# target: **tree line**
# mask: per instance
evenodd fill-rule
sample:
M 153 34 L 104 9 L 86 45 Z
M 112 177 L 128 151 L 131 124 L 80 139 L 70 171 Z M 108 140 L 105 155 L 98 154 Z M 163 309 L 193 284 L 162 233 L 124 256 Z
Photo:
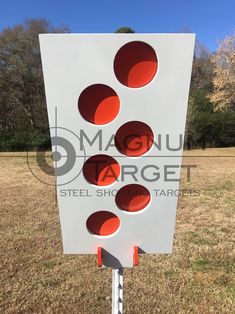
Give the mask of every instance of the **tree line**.
M 71 30 L 64 26 L 55 27 L 45 19 L 30 19 L 12 28 L 5 28 L 0 33 L 0 147 L 0 151 L 14 151 L 33 150 L 38 146 L 43 138 L 48 138 L 48 121 L 38 38 L 38 34 L 45 33 L 67 33 Z M 185 147 L 189 149 L 197 147 L 212 147 L 235 146 L 235 34 L 233 33 L 220 42 L 216 51 L 212 54 L 201 44 L 197 42 L 194 58 L 185 136 Z M 114 33 L 134 33 L 133 29 L 129 27 L 121 27 Z

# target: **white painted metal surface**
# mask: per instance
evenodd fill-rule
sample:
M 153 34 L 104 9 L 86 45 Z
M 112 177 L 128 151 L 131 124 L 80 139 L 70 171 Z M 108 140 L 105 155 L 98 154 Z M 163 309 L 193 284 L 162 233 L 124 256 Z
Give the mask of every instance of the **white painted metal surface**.
M 73 145 L 77 156 L 75 164 L 69 172 L 64 175 L 57 177 L 57 187 L 64 254 L 96 254 L 98 245 L 104 249 L 103 258 L 104 266 L 110 266 L 116 268 L 133 266 L 133 247 L 138 246 L 141 251 L 148 253 L 171 253 L 172 249 L 177 201 L 177 195 L 169 196 L 156 196 L 156 189 L 175 190 L 179 189 L 179 181 L 167 182 L 164 178 L 164 165 L 176 165 L 174 178 L 180 178 L 180 171 L 182 148 L 177 151 L 169 151 L 166 144 L 168 134 L 171 147 L 179 147 L 179 136 L 184 133 L 195 36 L 190 34 L 51 34 L 40 35 L 40 44 L 50 127 L 59 127 L 51 130 L 51 136 L 59 136 L 68 140 Z M 137 174 L 138 182 L 148 188 L 151 194 L 151 200 L 147 208 L 137 213 L 128 213 L 118 209 L 112 196 L 101 197 L 97 194 L 97 190 L 115 192 L 125 185 L 133 183 L 133 178 L 126 176 L 125 181 L 119 180 L 108 188 L 97 187 L 88 183 L 82 174 L 78 175 L 82 168 L 84 161 L 83 151 L 79 149 L 79 135 L 82 128 L 90 139 L 94 138 L 98 130 L 102 129 L 102 139 L 103 145 L 100 151 L 98 141 L 91 146 L 86 145 L 85 149 L 87 157 L 102 153 L 112 156 L 122 165 L 136 165 L 139 170 Z M 158 71 L 154 79 L 144 87 L 138 88 L 127 88 L 118 81 L 113 70 L 113 64 L 116 53 L 122 46 L 131 41 L 143 41 L 153 47 L 158 57 Z M 79 95 L 87 86 L 98 83 L 105 84 L 114 89 L 120 98 L 121 106 L 119 114 L 113 122 L 103 126 L 92 125 L 83 119 L 78 110 L 77 104 Z M 105 151 L 105 146 L 121 125 L 132 120 L 142 121 L 150 126 L 154 133 L 156 141 L 161 135 L 161 150 L 154 145 L 145 156 L 135 158 L 123 157 L 114 146 Z M 120 218 L 121 224 L 119 230 L 114 234 L 107 237 L 93 235 L 87 230 L 86 225 L 87 218 L 93 213 L 100 210 L 107 210 L 114 213 Z M 154 165 L 159 167 L 160 178 L 152 182 L 143 181 L 140 171 L 147 165 Z M 69 195 L 64 196 L 67 190 L 78 191 Z M 64 152 L 63 147 L 57 147 L 63 156 Z M 90 196 L 77 195 L 82 191 Z M 57 121 L 55 121 L 55 107 L 57 107 Z

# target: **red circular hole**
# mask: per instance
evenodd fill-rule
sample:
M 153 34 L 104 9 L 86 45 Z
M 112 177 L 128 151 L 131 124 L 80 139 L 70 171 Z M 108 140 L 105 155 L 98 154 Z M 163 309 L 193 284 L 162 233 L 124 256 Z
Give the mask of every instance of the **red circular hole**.
M 120 108 L 120 103 L 119 98 L 116 93 L 113 89 L 106 85 L 100 84 L 95 84 L 88 87 L 83 91 L 79 97 L 78 102 L 78 106 L 80 113 L 84 119 L 94 124 L 101 125 L 106 124 L 114 120 L 118 113 Z
M 86 224 L 87 228 L 91 233 L 102 236 L 105 236 L 113 234 L 119 228 L 120 224 L 120 219 L 114 214 L 110 212 L 106 211 L 98 211 L 89 216 L 89 217 Z
M 123 187 L 117 192 L 115 200 L 118 207 L 123 210 L 126 211 L 131 212 L 135 212 L 139 211 L 143 209 L 149 204 L 150 200 L 150 194 L 148 190 L 148 189 L 141 185 L 137 184 L 130 184 Z
M 120 48 L 115 57 L 114 64 L 114 71 L 117 78 L 122 84 L 128 87 L 134 88 L 138 88 L 144 86 L 150 82 L 154 77 L 157 71 L 158 67 L 158 62 L 156 54 L 153 48 L 149 45 L 143 42 L 138 41 L 134 41 L 126 44 Z
M 91 157 L 84 163 L 83 170 L 83 174 L 86 179 L 89 183 L 94 184 L 100 186 L 106 186 L 111 184 L 117 180 L 119 176 L 120 172 L 120 167 L 117 161 L 113 158 L 107 155 L 105 155 L 99 154 L 101 155 L 96 155 Z
M 133 157 L 140 156 L 144 154 L 152 147 L 154 139 L 153 133 L 150 127 L 146 124 L 142 122 L 138 121 L 132 121 L 126 123 L 120 127 L 116 133 L 115 138 L 115 144 L 117 148 L 122 154 Z

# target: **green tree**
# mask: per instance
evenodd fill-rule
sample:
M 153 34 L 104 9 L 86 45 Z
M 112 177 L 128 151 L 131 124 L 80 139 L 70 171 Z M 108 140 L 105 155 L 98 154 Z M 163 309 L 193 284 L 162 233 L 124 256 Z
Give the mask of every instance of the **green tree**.
M 211 61 L 211 57 L 210 53 L 207 48 L 198 41 L 196 43 L 194 57 L 192 71 L 191 84 L 188 108 L 186 125 L 185 136 L 185 144 L 188 149 L 195 147 L 200 147 L 205 146 L 208 142 L 213 142 L 211 136 L 211 129 L 209 133 L 207 129 L 210 118 L 210 116 L 213 112 L 213 107 L 211 103 L 208 98 L 209 93 L 212 91 L 213 85 L 212 83 L 213 79 L 213 65 Z M 203 122 L 205 124 L 202 128 Z
M 123 26 L 125 27 L 121 27 L 116 30 L 115 33 L 136 33 L 134 32 L 136 31 L 131 28 L 127 26 Z
M 188 149 L 194 148 L 196 147 L 200 148 L 211 147 L 216 147 L 235 146 L 235 112 L 226 110 L 227 111 L 214 111 L 214 105 L 210 101 L 207 91 L 203 90 L 195 90 L 191 94 L 189 99 L 189 103 L 186 126 L 185 144 Z
M 205 147 L 207 142 L 213 143 L 213 137 L 211 133 L 212 131 L 207 129 L 210 122 L 210 118 L 213 112 L 213 107 L 209 100 L 207 96 L 208 95 L 207 91 L 198 89 L 194 89 L 190 94 L 188 108 L 186 125 L 185 136 L 185 143 L 187 148 L 190 149 L 194 147 Z

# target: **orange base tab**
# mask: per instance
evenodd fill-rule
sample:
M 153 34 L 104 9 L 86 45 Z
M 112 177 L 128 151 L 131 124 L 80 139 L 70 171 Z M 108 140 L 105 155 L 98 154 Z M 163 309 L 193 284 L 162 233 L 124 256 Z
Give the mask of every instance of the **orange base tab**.
M 97 250 L 97 263 L 98 267 L 102 267 L 103 263 L 102 248 L 103 247 L 98 247 Z
M 138 246 L 134 246 L 133 262 L 134 267 L 135 266 L 138 266 L 138 261 L 139 263 L 138 259 L 138 255 L 139 251 Z

